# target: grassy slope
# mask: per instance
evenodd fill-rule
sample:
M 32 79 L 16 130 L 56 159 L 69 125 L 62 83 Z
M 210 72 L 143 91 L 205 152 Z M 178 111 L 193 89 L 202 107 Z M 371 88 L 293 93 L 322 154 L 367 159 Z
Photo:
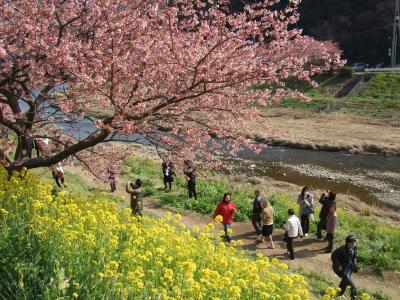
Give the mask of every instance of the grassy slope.
M 335 98 L 334 96 L 348 79 L 339 76 L 333 77 L 321 77 L 317 79 L 319 86 L 318 88 L 312 88 L 309 86 L 295 82 L 289 85 L 303 92 L 313 100 L 308 103 L 304 103 L 294 99 L 287 99 L 281 102 L 280 106 L 284 108 L 301 109 L 308 109 L 319 112 L 322 111 L 330 112 L 339 110 L 344 112 L 374 117 L 382 119 L 392 119 L 400 116 L 400 73 L 381 73 L 373 75 L 367 86 L 356 96 L 339 99 Z
M 225 191 L 230 190 L 233 198 L 239 209 L 236 220 L 246 220 L 250 217 L 253 194 L 256 188 L 263 190 L 262 186 L 254 185 L 248 182 L 235 182 L 234 178 L 230 180 L 226 177 L 208 175 L 209 179 L 197 178 L 198 200 L 192 200 L 188 201 L 184 179 L 178 176 L 174 183 L 173 193 L 166 193 L 161 186 L 160 165 L 156 160 L 133 157 L 124 161 L 124 169 L 122 175 L 131 179 L 142 178 L 144 182 L 146 193 L 151 196 L 162 205 L 168 205 L 180 209 L 194 211 L 204 214 L 212 214 L 217 203 Z M 395 270 L 400 271 L 400 227 L 387 226 L 350 212 L 339 210 L 339 218 L 338 231 L 336 235 L 336 240 L 341 241 L 349 234 L 355 234 L 360 241 L 359 246 L 361 256 L 360 263 L 364 267 L 369 266 L 382 270 Z M 291 207 L 297 207 L 287 195 L 269 195 L 269 199 L 276 212 L 275 224 L 280 227 L 285 222 L 287 209 Z M 315 233 L 316 220 L 312 225 L 312 229 Z

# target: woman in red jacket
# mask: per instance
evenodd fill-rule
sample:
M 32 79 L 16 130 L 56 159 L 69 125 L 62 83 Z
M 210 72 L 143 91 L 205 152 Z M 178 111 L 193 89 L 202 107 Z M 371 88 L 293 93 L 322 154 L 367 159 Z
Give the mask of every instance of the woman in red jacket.
M 214 215 L 214 220 L 219 215 L 223 216 L 222 217 L 222 223 L 224 227 L 225 236 L 223 237 L 227 240 L 226 241 L 230 242 L 231 241 L 231 237 L 229 235 L 228 231 L 233 221 L 233 215 L 236 213 L 237 209 L 234 202 L 230 200 L 231 194 L 229 193 L 225 193 L 221 202 L 219 202 L 215 210 Z

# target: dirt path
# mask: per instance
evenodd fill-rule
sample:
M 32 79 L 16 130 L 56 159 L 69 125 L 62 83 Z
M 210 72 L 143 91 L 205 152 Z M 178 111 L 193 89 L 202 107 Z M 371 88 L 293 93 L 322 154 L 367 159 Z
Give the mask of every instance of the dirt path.
M 331 268 L 331 263 L 330 254 L 323 253 L 323 250 L 328 244 L 315 241 L 312 236 L 294 241 L 296 259 L 292 261 L 285 254 L 286 250 L 286 246 L 283 240 L 283 230 L 275 228 L 273 234 L 275 249 L 267 249 L 267 243 L 256 244 L 256 235 L 251 222 L 235 222 L 232 226 L 234 240 L 241 240 L 243 243 L 243 249 L 258 252 L 271 257 L 275 257 L 288 264 L 291 270 L 295 271 L 301 268 L 307 272 L 315 272 L 334 282 L 338 285 L 340 280 L 333 272 Z M 358 287 L 367 289 L 370 292 L 382 292 L 394 299 L 399 299 L 400 291 L 400 277 L 392 272 L 386 272 L 383 278 L 379 276 L 364 272 L 353 275 L 353 279 Z M 164 217 L 167 212 L 175 212 L 172 209 L 160 206 L 150 198 L 144 198 L 144 214 L 160 217 Z M 212 217 L 193 213 L 182 214 L 182 222 L 188 227 L 196 225 L 201 226 L 213 222 Z M 109 187 L 105 184 L 100 184 L 99 181 L 95 181 L 92 176 L 88 175 L 84 179 L 89 186 L 100 188 L 106 191 Z M 123 185 L 118 184 L 116 194 L 123 197 L 126 201 L 121 205 L 129 207 L 129 198 Z M 69 172 L 82 176 L 82 171 L 76 167 L 65 167 Z M 217 233 L 222 227 L 214 229 Z

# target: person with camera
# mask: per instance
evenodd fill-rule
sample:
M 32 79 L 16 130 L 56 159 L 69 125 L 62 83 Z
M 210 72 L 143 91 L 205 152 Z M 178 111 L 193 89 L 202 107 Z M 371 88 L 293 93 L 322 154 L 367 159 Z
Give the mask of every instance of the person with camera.
M 330 208 L 333 204 L 336 205 L 336 194 L 333 192 L 328 190 L 322 194 L 319 200 L 319 203 L 323 205 L 322 206 L 319 216 L 320 219 L 317 225 L 317 233 L 316 240 L 321 241 L 325 241 L 322 237 L 322 230 L 326 230 L 326 220 L 329 213 Z
M 309 236 L 308 235 L 309 231 L 310 220 L 314 212 L 313 205 L 313 198 L 309 191 L 308 187 L 304 186 L 300 194 L 297 199 L 297 204 L 299 204 L 299 215 L 301 222 L 301 226 L 305 237 Z
M 131 195 L 131 199 L 130 203 L 132 211 L 132 215 L 137 215 L 142 216 L 143 206 L 143 198 L 142 185 L 142 181 L 139 179 L 137 179 L 134 185 L 130 180 L 127 184 L 126 188 L 126 192 Z
M 342 279 L 339 285 L 340 291 L 337 296 L 343 296 L 348 286 L 352 289 L 350 295 L 352 300 L 356 298 L 357 294 L 357 289 L 354 283 L 351 278 L 353 272 L 357 273 L 358 269 L 356 264 L 357 258 L 356 238 L 352 235 L 346 236 L 345 244 L 334 251 L 331 256 L 332 261 L 332 265 L 333 271 Z
M 188 190 L 189 198 L 191 199 L 193 198 L 197 200 L 196 183 L 196 171 L 191 161 L 187 160 L 186 162 L 185 160 L 185 167 L 184 174 L 186 175 Z

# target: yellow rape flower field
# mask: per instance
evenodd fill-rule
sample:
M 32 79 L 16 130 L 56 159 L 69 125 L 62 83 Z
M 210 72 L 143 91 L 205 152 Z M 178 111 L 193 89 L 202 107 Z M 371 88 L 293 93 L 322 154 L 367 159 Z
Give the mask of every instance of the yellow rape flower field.
M 8 181 L 4 170 L 0 170 L 0 249 L 1 253 L 0 276 L 0 297 L 7 299 L 196 299 L 310 299 L 307 283 L 302 276 L 290 273 L 286 264 L 263 256 L 252 259 L 236 245 L 227 245 L 209 232 L 214 225 L 187 229 L 181 224 L 179 215 L 169 215 L 165 219 L 132 217 L 129 209 L 121 209 L 105 195 L 90 199 L 65 192 L 54 193 L 50 184 L 41 181 L 29 172 L 14 176 Z M 323 299 L 333 299 L 335 289 L 329 289 Z

